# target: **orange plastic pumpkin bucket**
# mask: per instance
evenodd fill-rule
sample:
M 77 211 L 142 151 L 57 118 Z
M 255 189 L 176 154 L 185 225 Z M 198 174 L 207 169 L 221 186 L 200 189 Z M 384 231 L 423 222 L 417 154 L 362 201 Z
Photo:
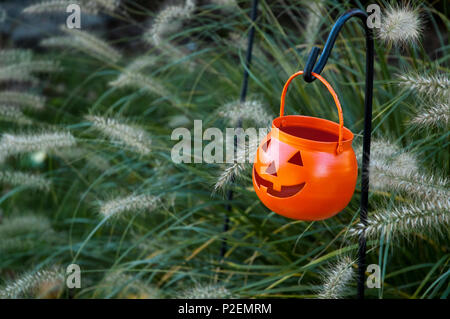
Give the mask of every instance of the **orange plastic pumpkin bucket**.
M 290 218 L 309 221 L 326 219 L 333 216 L 345 208 L 351 199 L 355 189 L 357 178 L 357 160 L 352 146 L 353 134 L 350 130 L 344 127 L 341 105 L 335 92 L 328 82 L 318 74 L 311 73 L 324 84 L 332 95 L 337 107 L 339 115 L 339 124 L 325 119 L 306 116 L 292 115 L 284 116 L 285 95 L 288 87 L 292 80 L 304 71 L 299 71 L 291 76 L 285 84 L 281 97 L 280 116 L 273 120 L 271 132 L 263 139 L 257 150 L 252 172 L 253 185 L 257 195 L 264 205 L 276 213 Z

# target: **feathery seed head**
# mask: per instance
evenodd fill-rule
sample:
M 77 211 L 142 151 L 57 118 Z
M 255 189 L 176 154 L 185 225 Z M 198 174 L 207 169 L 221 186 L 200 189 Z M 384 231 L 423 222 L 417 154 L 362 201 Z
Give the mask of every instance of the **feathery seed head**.
M 0 82 L 28 82 L 32 85 L 36 85 L 38 83 L 38 79 L 30 74 L 29 72 L 21 70 L 15 70 L 13 67 L 9 66 L 11 67 L 6 67 L 0 68 Z
M 67 36 L 58 36 L 45 39 L 41 41 L 41 46 L 54 47 L 66 47 L 78 50 L 102 61 L 110 61 L 114 63 L 121 59 L 121 53 L 103 40 L 93 35 L 88 32 L 75 29 L 68 29 L 64 27 L 61 29 L 69 35 Z
M 387 161 L 387 162 L 395 160 L 400 155 L 404 154 L 404 150 L 402 148 L 386 139 L 376 139 L 371 142 L 371 156 L 377 159 Z M 362 155 L 362 145 L 357 150 L 358 154 L 360 159 Z
M 441 200 L 449 197 L 450 193 L 448 189 L 448 180 L 444 178 L 437 178 L 431 175 L 422 174 L 417 172 L 407 172 L 400 167 L 387 164 L 380 162 L 373 161 L 371 168 L 371 175 L 370 184 L 374 189 L 385 190 L 400 192 L 410 197 L 418 199 L 437 200 Z
M 381 22 L 381 26 L 378 30 L 378 37 L 387 42 L 391 42 L 396 45 L 404 45 L 408 43 L 414 43 L 421 36 L 422 28 L 422 23 L 418 9 L 415 9 L 407 4 L 403 6 L 390 6 L 387 8 L 382 16 Z
M 195 2 L 191 0 L 187 0 L 186 5 L 184 6 L 168 6 L 163 10 L 159 12 L 155 19 L 151 28 L 144 36 L 149 42 L 156 46 L 160 45 L 162 41 L 161 38 L 166 35 L 173 32 L 178 29 L 179 29 L 183 22 L 184 21 L 190 19 L 192 11 L 195 9 Z
M 425 128 L 436 127 L 448 128 L 450 125 L 450 103 L 437 103 L 436 105 L 427 107 L 423 110 L 419 111 L 419 112 L 415 117 L 411 119 L 410 124 Z
M 198 285 L 198 286 L 191 288 L 187 289 L 181 293 L 180 292 L 179 298 L 184 299 L 223 299 L 230 298 L 233 296 L 228 289 L 222 286 L 212 285 L 206 285 L 202 286 Z
M 43 110 L 45 103 L 45 98 L 41 96 L 36 95 L 17 91 L 0 91 L 0 104 L 8 104 L 15 105 L 19 107 L 24 107 L 37 110 Z
M 337 263 L 328 267 L 327 271 L 323 273 L 323 282 L 322 286 L 319 291 L 317 297 L 320 299 L 338 299 L 344 297 L 348 292 L 348 284 L 353 280 L 354 276 L 354 271 L 352 267 L 353 263 L 354 263 L 350 257 L 346 256 L 341 258 Z
M 23 70 L 24 72 L 37 73 L 45 73 L 56 72 L 61 70 L 60 66 L 58 62 L 54 61 L 35 60 L 35 61 L 26 62 L 22 62 L 11 66 L 11 68 L 15 68 L 17 70 Z
M 260 101 L 252 100 L 243 102 L 239 102 L 239 101 L 226 104 L 218 114 L 230 121 L 230 125 L 236 125 L 239 120 L 249 120 L 260 126 L 265 127 L 269 125 L 272 118 L 267 112 Z
M 133 195 L 126 197 L 117 199 L 113 199 L 109 201 L 105 202 L 100 205 L 100 214 L 104 217 L 108 218 L 121 216 L 125 213 L 135 213 L 150 212 L 156 209 L 160 201 L 158 197 L 156 197 L 149 195 Z
M 419 168 L 415 156 L 405 151 L 398 146 L 388 141 L 388 140 L 379 139 L 371 141 L 371 168 L 382 170 L 395 171 L 399 174 L 405 175 L 406 174 L 418 172 Z M 359 146 L 356 150 L 357 158 L 360 163 L 362 160 L 362 146 Z
M 214 192 L 221 190 L 225 190 L 226 187 L 242 176 L 247 169 L 251 168 L 252 165 L 247 160 L 255 157 L 258 146 L 258 141 L 250 139 L 249 143 L 244 146 L 246 147 L 237 147 L 236 154 L 234 163 L 228 164 L 219 176 L 214 186 L 213 191 Z M 234 152 L 234 143 L 227 143 L 227 145 L 232 145 L 233 149 L 229 151 L 228 149 L 226 152 Z
M 167 90 L 159 83 L 155 80 L 151 78 L 140 73 L 128 70 L 126 70 L 116 79 L 108 84 L 114 87 L 132 87 L 145 90 L 144 91 L 159 95 L 160 96 L 168 96 Z
M 115 49 L 103 40 L 89 33 L 89 32 L 73 29 L 62 28 L 65 32 L 69 34 L 74 42 L 73 41 L 74 45 L 84 52 L 100 59 L 105 59 L 113 61 L 111 62 L 116 62 L 121 59 L 121 53 Z
M 77 143 L 75 139 L 69 132 L 44 132 L 46 133 L 17 135 L 9 134 L 3 134 L 0 140 L 0 154 L 13 155 L 38 151 L 46 151 L 59 150 L 60 148 L 73 146 Z
M 447 75 L 443 74 L 426 75 L 417 73 L 408 73 L 406 74 L 402 74 L 398 76 L 399 80 L 399 84 L 403 87 L 411 91 L 425 95 L 432 98 L 441 97 L 448 99 L 450 99 L 450 80 Z
M 147 132 L 141 128 L 123 123 L 115 119 L 96 116 L 86 116 L 86 119 L 92 123 L 94 128 L 95 128 L 101 132 L 112 141 L 117 142 L 128 147 L 141 155 L 145 155 L 150 152 L 151 138 Z
M 219 191 L 217 190 L 222 190 L 228 185 L 241 176 L 246 167 L 246 163 L 240 163 L 236 162 L 236 163 L 229 164 L 223 171 L 220 175 L 216 182 L 214 186 L 214 192 Z
M 401 193 L 410 198 L 418 200 L 426 200 L 431 202 L 442 201 L 450 197 L 450 193 L 448 187 L 449 182 L 447 178 L 441 177 L 436 177 L 431 174 L 422 173 L 419 169 L 416 158 L 413 154 L 406 152 L 399 147 L 385 140 L 373 140 L 371 148 L 370 171 L 370 184 L 371 188 L 380 190 L 397 192 Z M 358 158 L 361 158 L 361 147 L 356 153 L 359 153 Z
M 4 120 L 12 122 L 19 124 L 31 124 L 32 120 L 23 114 L 22 111 L 11 105 L 6 105 L 0 104 L 0 120 Z
M 414 234 L 421 234 L 428 235 L 443 234 L 449 229 L 450 223 L 450 202 L 449 197 L 441 200 L 422 202 L 404 205 L 397 207 L 381 209 L 376 212 L 368 218 L 368 225 L 359 224 L 350 230 L 350 234 L 355 235 L 359 235 L 364 232 L 367 237 L 372 239 L 376 239 L 382 236 L 388 239 L 398 238 L 403 237 L 407 238 Z
M 30 82 L 34 84 L 38 82 L 38 80 L 30 74 L 34 72 L 37 73 L 46 73 L 58 71 L 60 70 L 58 63 L 51 61 L 27 61 L 25 62 L 21 62 L 5 66 L 0 68 L 0 81 L 11 81 L 26 82 Z
M 153 66 L 157 62 L 157 58 L 153 56 L 141 56 L 133 60 L 128 66 L 127 64 L 126 71 L 129 72 L 139 72 L 149 67 Z
M 0 50 L 0 65 L 4 65 L 7 66 L 11 64 L 22 62 L 27 62 L 31 61 L 32 57 L 32 51 L 30 50 L 16 49 L 2 49 L 4 50 Z
M 45 191 L 49 191 L 51 185 L 50 181 L 39 175 L 13 171 L 0 171 L 0 184 L 6 184 L 12 186 L 18 186 L 25 187 L 33 189 Z
M 0 298 L 16 299 L 17 298 L 42 298 L 58 295 L 64 288 L 65 277 L 63 269 L 59 267 L 51 267 L 53 268 L 43 269 L 36 272 L 32 271 L 24 274 L 6 284 L 5 286 L 0 288 Z
M 437 200 L 445 198 L 449 196 L 447 188 L 448 180 L 444 178 L 437 178 L 428 174 L 421 173 L 415 157 L 413 154 L 404 151 L 399 147 L 385 140 L 373 140 L 371 148 L 370 171 L 370 184 L 373 189 L 386 190 L 399 192 L 418 198 L 432 200 Z M 361 147 L 356 153 L 359 153 L 358 158 L 361 159 Z

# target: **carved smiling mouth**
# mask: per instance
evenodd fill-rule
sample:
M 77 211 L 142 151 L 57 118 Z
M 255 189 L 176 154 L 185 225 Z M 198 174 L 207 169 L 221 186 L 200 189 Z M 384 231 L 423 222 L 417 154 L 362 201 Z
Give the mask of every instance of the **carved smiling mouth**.
M 273 189 L 273 183 L 264 179 L 258 175 L 255 168 L 253 170 L 257 186 L 258 186 L 259 189 L 261 184 L 267 188 L 267 193 L 276 197 L 283 198 L 289 197 L 294 195 L 298 193 L 305 186 L 305 182 L 303 183 L 291 186 L 281 186 L 281 191 L 277 191 Z

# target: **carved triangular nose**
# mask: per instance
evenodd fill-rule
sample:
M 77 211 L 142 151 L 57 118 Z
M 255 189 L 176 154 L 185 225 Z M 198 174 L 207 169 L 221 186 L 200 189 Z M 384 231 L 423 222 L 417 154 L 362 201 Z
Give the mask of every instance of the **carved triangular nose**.
M 272 161 L 270 165 L 267 168 L 265 172 L 267 174 L 274 175 L 272 176 L 277 176 L 276 170 L 276 166 L 274 161 Z

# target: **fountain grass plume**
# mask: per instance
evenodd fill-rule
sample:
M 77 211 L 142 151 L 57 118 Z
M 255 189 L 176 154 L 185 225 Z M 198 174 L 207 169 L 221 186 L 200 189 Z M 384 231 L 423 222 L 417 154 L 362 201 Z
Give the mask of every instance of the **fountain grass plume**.
M 101 132 L 106 137 L 112 141 L 128 147 L 139 154 L 145 155 L 151 152 L 151 137 L 145 130 L 135 125 L 132 125 L 116 119 L 90 115 L 85 118 L 92 123 L 93 127 Z
M 432 201 L 448 198 L 450 194 L 448 188 L 449 180 L 444 177 L 437 177 L 429 173 L 425 173 L 420 170 L 415 156 L 409 152 L 405 151 L 398 146 L 393 144 L 386 140 L 373 140 L 372 147 L 370 167 L 370 182 L 371 188 L 384 191 L 390 191 L 399 192 L 408 197 L 412 198 Z M 361 160 L 361 146 L 357 151 L 359 160 Z
M 382 15 L 381 24 L 380 28 L 377 29 L 377 34 L 380 39 L 398 46 L 403 46 L 407 44 L 413 44 L 421 37 L 423 29 L 423 22 L 420 16 L 419 10 L 413 7 L 408 3 L 400 5 L 388 6 Z
M 27 62 L 31 61 L 33 55 L 31 50 L 25 49 L 4 49 L 0 50 L 0 65 L 5 66 L 21 62 Z
M 31 118 L 29 118 L 25 115 L 23 113 L 21 110 L 12 105 L 6 105 L 0 104 L 0 120 L 12 122 L 20 125 L 25 124 L 25 125 L 30 124 L 33 122 Z
M 84 52 L 86 54 L 104 62 L 110 62 L 114 63 L 122 58 L 122 54 L 102 39 L 90 33 L 91 32 L 62 27 L 63 31 L 69 35 L 65 36 L 58 36 L 52 37 L 42 40 L 40 44 L 46 47 L 62 47 L 69 48 Z
M 219 176 L 214 186 L 214 192 L 216 192 L 220 190 L 224 190 L 226 186 L 230 185 L 233 181 L 242 176 L 243 173 L 246 168 L 247 165 L 244 163 L 237 163 L 237 162 L 229 165 L 225 168 Z
M 46 99 L 43 96 L 18 91 L 0 91 L 0 104 L 8 104 L 31 109 L 36 110 L 40 110 L 44 109 Z
M 248 100 L 244 102 L 237 101 L 226 104 L 219 112 L 219 115 L 227 119 L 230 125 L 236 125 L 239 120 L 247 120 L 251 121 L 257 125 L 265 127 L 269 126 L 270 123 L 273 118 L 265 109 L 261 102 L 256 100 Z
M 58 62 L 49 60 L 48 61 L 44 60 L 32 60 L 34 61 L 29 61 L 17 63 L 5 68 L 16 69 L 14 70 L 18 71 L 33 73 L 48 73 L 60 71 L 62 70 Z
M 115 198 L 100 204 L 100 209 L 99 211 L 102 216 L 107 218 L 123 216 L 126 213 L 131 214 L 136 214 L 144 212 L 150 212 L 158 208 L 160 202 L 159 198 L 151 195 L 142 194 L 144 195 L 133 195 L 125 197 L 119 198 Z
M 144 70 L 147 68 L 154 66 L 157 62 L 157 57 L 153 56 L 139 56 L 130 63 L 129 63 L 125 69 L 125 71 L 130 72 L 139 72 Z
M 55 72 L 60 70 L 59 63 L 52 61 L 26 61 L 0 67 L 0 81 L 3 82 L 9 81 L 16 82 L 30 82 L 34 84 L 38 83 L 38 79 L 31 74 L 34 73 L 46 73 Z
M 214 285 L 198 285 L 187 289 L 181 292 L 178 297 L 182 299 L 223 299 L 232 298 L 232 295 L 228 289 L 222 286 Z
M 250 139 L 249 143 L 244 146 L 246 147 L 238 147 L 235 154 L 234 162 L 227 164 L 218 177 L 214 185 L 213 190 L 213 194 L 220 190 L 223 191 L 235 181 L 241 177 L 245 175 L 246 170 L 250 169 L 252 165 L 252 161 L 246 159 L 252 159 L 255 157 L 257 150 L 259 141 L 257 140 Z M 225 152 L 227 153 L 234 151 L 234 142 L 230 142 L 226 145 L 232 145 L 232 149 Z
M 0 141 L 0 155 L 4 155 L 8 156 L 38 151 L 46 151 L 59 150 L 62 148 L 71 147 L 76 144 L 75 138 L 68 132 L 42 132 L 44 133 L 12 134 L 6 133 L 1 136 Z
M 411 125 L 419 127 L 428 129 L 429 128 L 448 128 L 450 125 L 450 103 L 441 102 L 443 103 L 436 103 L 435 105 L 429 106 L 418 112 L 410 121 Z
M 37 78 L 32 75 L 27 71 L 19 70 L 14 70 L 14 68 L 10 67 L 2 67 L 4 68 L 0 68 L 0 82 L 28 82 L 32 84 L 30 85 L 36 85 L 39 81 Z
M 24 187 L 37 190 L 46 191 L 50 191 L 51 182 L 47 179 L 39 175 L 22 172 L 14 171 L 8 171 L 2 170 L 4 171 L 0 171 L 0 184 L 5 184 L 11 186 L 17 186 Z
M 438 97 L 444 97 L 447 101 L 450 97 L 450 80 L 448 75 L 440 73 L 430 75 L 413 72 L 407 72 L 407 73 L 398 75 L 398 84 L 402 87 L 412 92 L 424 95 L 433 99 L 434 100 Z
M 36 271 L 30 271 L 9 282 L 4 286 L 0 288 L 0 298 L 10 299 L 23 298 L 40 298 L 57 297 L 64 288 L 65 278 L 64 272 L 62 268 L 55 266 L 49 268 Z
M 150 77 L 138 72 L 132 70 L 125 69 L 119 77 L 115 80 L 110 82 L 109 85 L 113 87 L 120 87 L 118 88 L 130 87 L 144 90 L 144 91 L 164 97 L 169 95 L 165 87 L 156 80 Z M 137 66 L 134 64 L 133 68 Z
M 183 22 L 191 18 L 192 13 L 195 8 L 195 1 L 187 0 L 185 5 L 175 5 L 169 6 L 162 10 L 158 14 L 155 18 L 153 23 L 150 29 L 144 36 L 147 41 L 156 46 L 158 46 L 162 43 L 162 39 L 164 36 L 177 30 L 180 28 Z
M 355 235 L 359 235 L 364 232 L 368 239 L 377 239 L 383 236 L 388 239 L 409 238 L 413 235 L 440 236 L 448 235 L 450 223 L 450 200 L 448 196 L 446 199 L 408 204 L 387 208 L 378 209 L 377 211 L 368 217 L 368 226 L 358 224 L 350 230 L 350 234 Z
M 344 255 L 337 263 L 329 265 L 327 269 L 322 275 L 322 280 L 323 282 L 317 296 L 318 299 L 339 299 L 345 297 L 349 293 L 348 284 L 353 281 L 354 277 L 354 271 L 352 266 L 355 262 L 349 257 Z
M 416 115 L 410 120 L 409 124 L 415 127 L 427 129 L 430 128 L 447 128 L 450 124 L 450 80 L 446 74 L 439 73 L 428 75 L 415 72 L 409 72 L 405 74 L 398 75 L 398 82 L 400 86 L 409 91 L 414 93 L 420 98 L 422 106 L 418 107 Z
M 430 174 L 426 174 L 418 171 L 413 171 L 406 166 L 402 166 L 401 161 L 391 163 L 375 158 L 371 158 L 370 177 L 370 184 L 374 189 L 398 192 L 413 198 L 433 201 L 434 200 L 441 200 L 450 197 L 450 192 L 448 188 L 448 179 L 441 177 L 437 177 Z

